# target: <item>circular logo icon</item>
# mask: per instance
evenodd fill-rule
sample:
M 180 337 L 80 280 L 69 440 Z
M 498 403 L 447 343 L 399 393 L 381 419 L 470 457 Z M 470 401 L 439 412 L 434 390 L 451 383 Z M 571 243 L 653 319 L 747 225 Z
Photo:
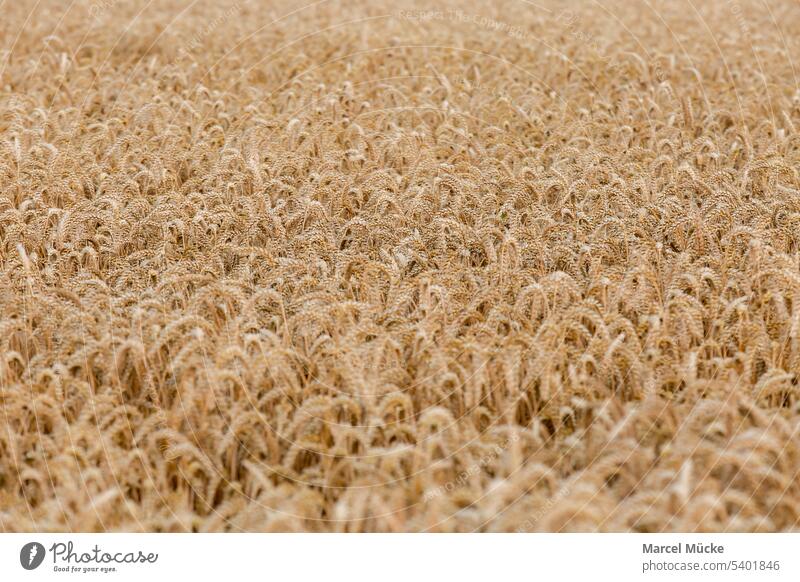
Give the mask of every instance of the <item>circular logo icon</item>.
M 45 549 L 43 545 L 37 542 L 30 542 L 23 546 L 20 552 L 20 562 L 23 568 L 27 570 L 33 570 L 40 566 L 45 557 Z

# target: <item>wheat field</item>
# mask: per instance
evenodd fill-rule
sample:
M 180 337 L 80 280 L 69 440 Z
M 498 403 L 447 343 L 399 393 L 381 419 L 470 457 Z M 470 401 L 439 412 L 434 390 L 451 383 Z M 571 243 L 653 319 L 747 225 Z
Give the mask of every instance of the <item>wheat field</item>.
M 0 516 L 1 531 L 331 531 L 336 532 L 791 531 L 800 524 L 800 86 L 800 4 L 787 0 L 434 1 L 110 0 L 0 0 Z

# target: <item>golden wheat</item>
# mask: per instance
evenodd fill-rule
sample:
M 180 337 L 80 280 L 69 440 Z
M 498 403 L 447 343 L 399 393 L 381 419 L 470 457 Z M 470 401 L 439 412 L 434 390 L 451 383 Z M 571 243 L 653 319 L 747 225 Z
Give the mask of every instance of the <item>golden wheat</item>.
M 797 529 L 800 518 L 800 133 L 800 93 L 793 59 L 800 56 L 800 14 L 789 0 L 712 2 L 445 2 L 329 1 L 301 7 L 290 2 L 196 0 L 35 2 L 22 0 L 2 4 L 0 71 L 0 527 L 5 531 L 663 531 L 769 531 Z

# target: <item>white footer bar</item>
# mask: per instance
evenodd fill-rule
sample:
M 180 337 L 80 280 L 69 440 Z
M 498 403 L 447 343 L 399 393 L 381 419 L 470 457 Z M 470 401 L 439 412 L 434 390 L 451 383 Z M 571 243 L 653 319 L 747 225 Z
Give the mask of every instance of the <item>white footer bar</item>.
M 553 575 L 565 580 L 737 580 L 800 580 L 800 534 L 357 534 L 0 534 L 0 580 L 168 580 L 172 582 L 196 575 L 202 580 L 212 579 L 317 580 L 328 582 L 398 582 L 520 580 L 536 581 Z

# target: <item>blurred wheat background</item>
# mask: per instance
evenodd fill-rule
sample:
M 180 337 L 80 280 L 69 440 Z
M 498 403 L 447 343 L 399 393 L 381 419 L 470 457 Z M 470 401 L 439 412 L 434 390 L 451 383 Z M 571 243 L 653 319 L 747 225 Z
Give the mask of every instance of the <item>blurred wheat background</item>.
M 554 2 L 550 0 L 482 2 L 187 0 L 1 0 L 0 34 L 0 530 L 21 531 L 771 531 L 797 529 L 800 518 L 800 177 L 799 4 L 787 0 Z

